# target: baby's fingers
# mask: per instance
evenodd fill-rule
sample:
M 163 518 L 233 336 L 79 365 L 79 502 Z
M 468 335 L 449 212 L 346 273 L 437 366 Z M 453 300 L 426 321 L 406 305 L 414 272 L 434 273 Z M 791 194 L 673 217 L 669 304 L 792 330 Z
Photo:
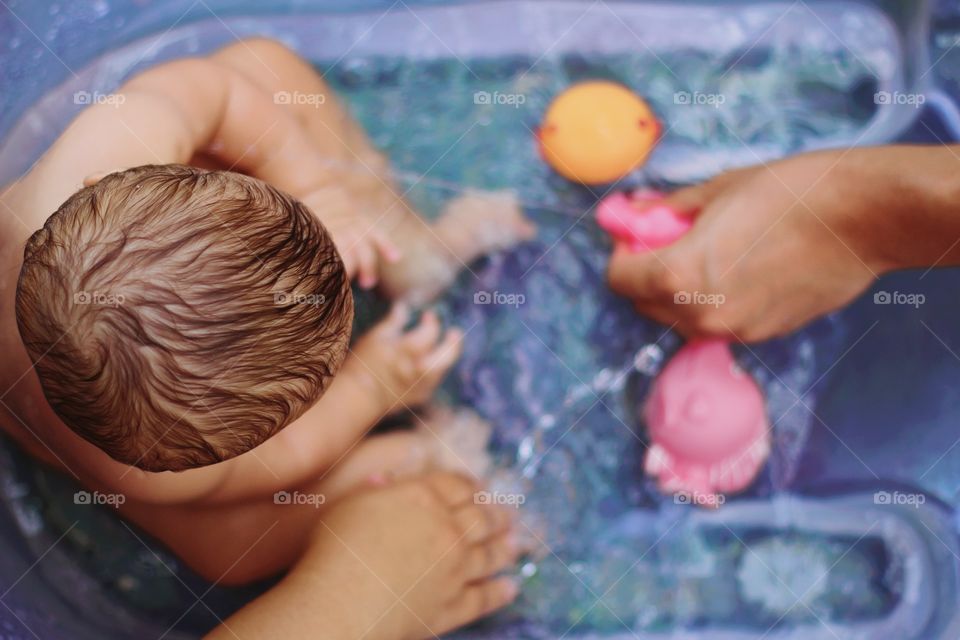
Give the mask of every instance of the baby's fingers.
M 407 350 L 415 353 L 428 351 L 436 344 L 441 332 L 441 325 L 438 317 L 436 313 L 432 311 L 426 311 L 423 314 L 418 325 L 412 329 L 404 336 L 403 341 L 404 346 Z
M 463 344 L 463 332 L 458 329 L 450 329 L 444 338 L 433 350 L 420 360 L 419 365 L 421 370 L 427 374 L 443 375 L 460 357 Z
M 357 276 L 359 284 L 362 288 L 369 289 L 375 286 L 378 280 L 378 261 L 377 254 L 372 244 L 363 238 L 353 248 L 353 252 L 357 268 Z
M 386 262 L 391 263 L 397 262 L 402 257 L 402 253 L 398 246 L 393 241 L 388 238 L 380 231 L 376 231 L 372 236 L 372 242 L 375 246 L 377 251 L 383 258 Z
M 397 302 L 391 308 L 387 316 L 382 319 L 377 325 L 374 330 L 385 334 L 399 336 L 409 320 L 410 314 L 409 308 L 403 302 Z

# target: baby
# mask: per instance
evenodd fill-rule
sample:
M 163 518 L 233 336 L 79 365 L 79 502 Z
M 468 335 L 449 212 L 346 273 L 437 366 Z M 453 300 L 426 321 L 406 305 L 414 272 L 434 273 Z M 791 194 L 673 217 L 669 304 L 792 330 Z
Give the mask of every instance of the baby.
M 447 286 L 461 266 L 481 254 L 529 238 L 535 231 L 508 196 L 472 194 L 453 202 L 434 225 L 420 220 L 393 187 L 384 162 L 309 65 L 275 42 L 249 39 L 202 58 L 170 62 L 133 78 L 117 91 L 125 100 L 95 105 L 80 114 L 32 171 L 3 192 L 0 265 L 0 338 L 7 360 L 0 374 L 0 424 L 31 453 L 71 474 L 92 491 L 124 495 L 120 513 L 169 546 L 201 575 L 224 584 L 240 584 L 275 574 L 295 561 L 318 518 L 317 506 L 373 479 L 416 473 L 452 457 L 441 434 L 455 417 L 448 412 L 421 422 L 421 429 L 364 437 L 385 415 L 426 402 L 458 355 L 462 332 L 442 329 L 437 317 L 428 311 L 411 329 L 406 305 L 397 303 L 387 317 L 350 347 L 353 304 L 349 279 L 419 305 Z M 310 101 L 275 100 L 279 91 L 324 97 Z M 482 434 L 483 423 L 462 413 L 468 428 Z

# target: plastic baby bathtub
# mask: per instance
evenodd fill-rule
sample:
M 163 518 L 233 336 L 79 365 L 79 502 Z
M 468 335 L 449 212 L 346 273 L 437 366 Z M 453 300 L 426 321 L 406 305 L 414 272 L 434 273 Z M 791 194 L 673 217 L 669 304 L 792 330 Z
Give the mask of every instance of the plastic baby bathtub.
M 775 429 L 771 462 L 749 491 L 709 511 L 657 493 L 640 470 L 645 435 L 638 411 L 652 377 L 680 341 L 605 291 L 602 275 L 609 244 L 588 215 L 601 193 L 567 184 L 537 160 L 532 134 L 548 98 L 576 79 L 602 77 L 620 80 L 645 95 L 668 126 L 667 136 L 646 167 L 623 184 L 667 187 L 806 149 L 895 141 L 934 142 L 958 139 L 960 8 L 923 2 L 632 2 L 528 1 L 388 3 L 97 0 L 90 3 L 8 2 L 0 12 L 0 181 L 7 183 L 25 172 L 83 105 L 107 95 L 129 74 L 168 58 L 197 54 L 254 33 L 280 38 L 318 66 L 392 160 L 413 201 L 431 216 L 445 199 L 466 188 L 513 188 L 541 229 L 538 240 L 474 264 L 437 306 L 447 320 L 469 327 L 464 358 L 442 391 L 448 400 L 471 405 L 494 424 L 495 490 L 523 493 L 525 521 L 543 548 L 519 567 L 525 594 L 514 608 L 458 635 L 473 638 L 863 638 L 960 638 L 957 518 L 960 482 L 960 306 L 955 301 L 959 275 L 952 268 L 887 276 L 853 305 L 784 339 L 737 348 L 738 359 L 764 389 Z M 101 509 L 74 504 L 72 483 L 38 468 L 6 442 L 2 453 L 0 627 L 7 638 L 196 637 L 249 596 L 202 584 L 163 550 Z

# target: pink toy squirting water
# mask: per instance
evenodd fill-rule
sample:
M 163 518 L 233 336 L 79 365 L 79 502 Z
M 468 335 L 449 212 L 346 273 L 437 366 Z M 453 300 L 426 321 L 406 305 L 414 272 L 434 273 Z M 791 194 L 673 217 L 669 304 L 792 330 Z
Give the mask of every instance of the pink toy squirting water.
M 691 497 L 695 503 L 711 506 L 718 505 L 717 494 L 740 491 L 750 484 L 762 467 L 770 451 L 770 432 L 762 393 L 752 378 L 737 365 L 727 342 L 717 339 L 690 341 L 676 353 L 656 379 L 644 410 L 651 441 L 644 462 L 645 471 L 656 478 L 661 490 Z M 597 211 L 597 221 L 616 241 L 634 252 L 650 251 L 669 245 L 692 227 L 692 220 L 664 204 L 655 203 L 661 194 L 647 191 L 630 197 L 620 192 L 602 200 Z M 633 203 L 644 204 L 642 209 Z

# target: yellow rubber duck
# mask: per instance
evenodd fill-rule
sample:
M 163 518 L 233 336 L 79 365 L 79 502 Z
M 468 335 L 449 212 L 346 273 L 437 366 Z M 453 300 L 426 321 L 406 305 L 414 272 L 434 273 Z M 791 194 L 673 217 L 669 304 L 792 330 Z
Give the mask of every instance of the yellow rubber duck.
M 556 97 L 549 106 L 537 135 L 542 156 L 549 165 L 566 178 L 588 185 L 606 184 L 621 178 L 643 163 L 659 139 L 661 132 L 660 123 L 647 103 L 623 85 L 608 81 L 587 81 L 572 86 Z

